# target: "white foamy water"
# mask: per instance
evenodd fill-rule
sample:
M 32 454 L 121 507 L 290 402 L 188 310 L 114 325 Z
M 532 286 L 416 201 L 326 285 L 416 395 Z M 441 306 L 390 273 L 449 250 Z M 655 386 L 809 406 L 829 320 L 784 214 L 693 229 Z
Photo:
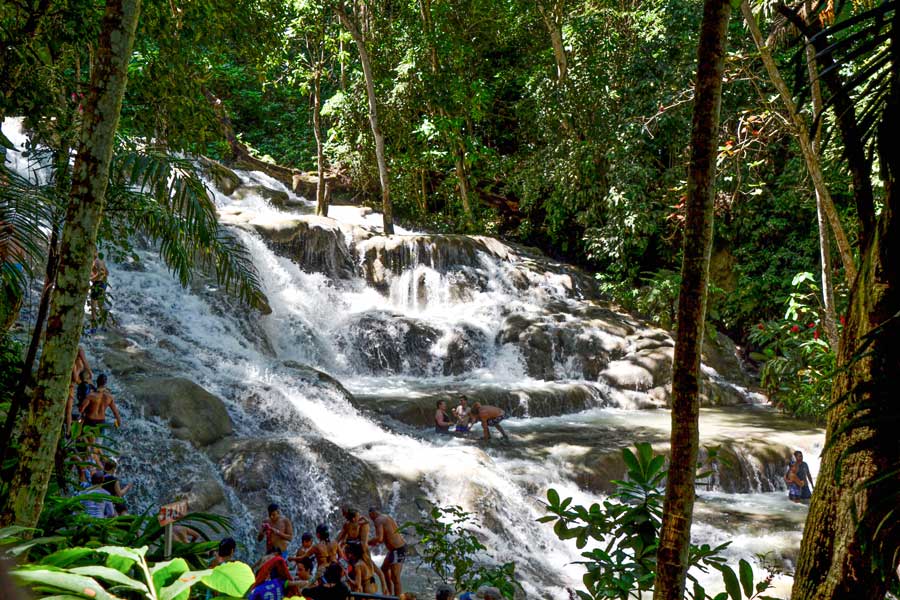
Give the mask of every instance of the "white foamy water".
M 225 401 L 239 438 L 282 440 L 298 457 L 271 474 L 266 491 L 297 524 L 308 525 L 335 517 L 342 466 L 310 459 L 324 440 L 341 450 L 337 462 L 362 461 L 382 478 L 378 501 L 393 510 L 409 510 L 419 494 L 440 505 L 458 504 L 485 520 L 480 535 L 499 561 L 516 560 L 529 598 L 569 598 L 565 588 L 581 586 L 580 550 L 557 539 L 550 528 L 535 521 L 544 514 L 541 502 L 550 486 L 584 504 L 603 501 L 602 495 L 583 488 L 571 468 L 598 444 L 630 445 L 632 434 L 663 440 L 669 427 L 669 411 L 629 409 L 646 401 L 645 391 L 619 389 L 602 380 L 585 380 L 570 348 L 551 334 L 553 382 L 532 375 L 519 345 L 499 342 L 511 316 L 537 323 L 555 336 L 553 327 L 579 326 L 582 302 L 565 273 L 551 272 L 497 242 L 465 265 L 449 268 L 413 251 L 410 264 L 377 288 L 360 276 L 341 279 L 308 270 L 274 251 L 260 234 L 245 226 L 234 230 L 249 250 L 273 312 L 265 317 L 239 306 L 213 284 L 202 281 L 183 291 L 151 249 L 139 250 L 140 265 L 109 265 L 115 336 L 102 333 L 84 339 L 90 357 L 107 356 L 125 340 L 136 361 L 145 361 L 154 375 L 189 378 Z M 351 402 L 336 388 L 301 381 L 285 361 L 307 364 L 334 376 L 354 394 L 410 402 L 431 398 L 436 391 L 516 390 L 523 417 L 535 414 L 532 404 L 541 394 L 564 393 L 567 385 L 588 389 L 590 409 L 572 414 L 510 419 L 504 423 L 515 442 L 484 447 L 467 440 L 441 438 Z M 143 416 L 124 385 L 114 378 L 111 388 L 123 399 L 127 425 L 117 438 L 124 472 L 135 475 L 137 505 L 150 508 L 210 477 L 226 490 L 224 504 L 236 520 L 238 537 L 253 546 L 254 520 L 263 507 L 246 505 L 210 454 L 171 438 L 167 424 Z M 772 551 L 788 567 L 798 548 L 805 507 L 788 503 L 784 493 L 727 494 L 704 490 L 699 497 L 694 532 L 695 542 L 733 542 L 727 553 L 733 565 L 740 558 L 753 559 L 759 577 L 765 576 L 753 555 Z M 822 432 L 794 431 L 759 413 L 704 409 L 700 425 L 705 440 L 757 438 L 802 449 L 815 475 Z M 313 204 L 291 195 L 295 209 L 276 209 L 255 193 L 232 199 L 215 193 L 216 204 L 223 213 L 249 215 L 258 223 L 276 224 L 310 211 Z M 625 355 L 635 343 L 588 323 L 565 343 L 587 344 Z M 356 226 L 379 231 L 382 216 L 353 206 L 332 206 L 329 212 L 352 242 Z M 244 181 L 284 191 L 282 185 L 261 173 L 240 173 Z M 460 343 L 467 344 L 463 368 L 447 370 L 448 360 L 460 353 Z M 718 576 L 698 574 L 709 590 L 721 589 Z M 397 243 L 411 246 L 416 232 L 401 230 Z M 360 240 L 356 257 L 381 240 Z M 299 418 L 278 422 L 285 407 Z M 789 587 L 790 578 L 780 577 L 779 594 Z M 404 346 L 411 336 L 428 342 Z

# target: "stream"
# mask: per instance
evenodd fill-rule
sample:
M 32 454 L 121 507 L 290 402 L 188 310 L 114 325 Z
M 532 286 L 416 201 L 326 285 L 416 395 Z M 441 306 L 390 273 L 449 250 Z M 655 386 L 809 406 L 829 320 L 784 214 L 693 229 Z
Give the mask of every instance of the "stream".
M 610 491 L 609 480 L 624 476 L 621 448 L 646 440 L 662 453 L 667 450 L 670 413 L 665 408 L 671 376 L 672 337 L 602 300 L 586 274 L 527 249 L 482 237 L 425 234 L 401 229 L 389 238 L 379 235 L 381 215 L 359 206 L 332 206 L 328 218 L 312 216 L 313 204 L 260 173 L 238 172 L 242 183 L 230 196 L 218 191 L 212 174 L 208 182 L 222 219 L 248 249 L 273 312 L 267 316 L 241 306 L 208 278 L 198 277 L 186 290 L 171 276 L 154 248 L 136 239 L 137 260 L 109 261 L 112 324 L 82 339 L 95 374 L 107 372 L 124 415 L 125 427 L 114 434 L 123 478 L 136 484 L 129 498 L 134 513 L 185 495 L 194 509 L 232 515 L 245 559 L 262 552 L 254 534 L 270 500 L 294 521 L 295 537 L 324 521 L 339 529 L 338 505 L 380 505 L 400 522 L 417 518 L 423 501 L 463 507 L 480 518 L 479 534 L 497 561 L 514 560 L 528 598 L 569 598 L 566 588 L 580 586 L 579 550 L 535 520 L 544 514 L 541 501 L 551 487 L 583 504 L 602 501 Z M 710 350 L 704 369 L 701 444 L 719 446 L 723 458 L 716 479 L 699 487 L 693 534 L 695 543 L 731 543 L 725 556 L 751 560 L 760 579 L 767 561 L 790 573 L 798 551 L 807 507 L 788 502 L 781 478 L 791 450 L 800 448 L 816 477 L 824 432 L 778 415 L 747 388 L 732 347 L 723 342 Z M 438 437 L 429 428 L 437 399 L 448 399 L 452 409 L 458 394 L 506 409 L 511 442 L 478 443 L 479 425 L 470 439 Z M 411 558 L 403 572 L 406 585 L 426 597 L 434 579 Z M 6 120 L 3 132 L 19 145 L 25 140 L 15 121 Z M 789 596 L 790 575 L 778 575 L 774 595 Z M 697 573 L 709 591 L 722 588 L 720 577 Z M 32 293 L 22 314 L 31 319 L 37 299 Z M 22 173 L 26 163 L 12 151 L 8 159 Z

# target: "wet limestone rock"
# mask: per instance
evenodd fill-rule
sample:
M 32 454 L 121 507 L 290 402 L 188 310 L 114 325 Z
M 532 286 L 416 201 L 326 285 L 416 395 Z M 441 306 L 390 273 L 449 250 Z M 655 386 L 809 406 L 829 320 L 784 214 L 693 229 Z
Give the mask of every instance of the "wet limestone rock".
M 243 199 L 251 195 L 257 195 L 263 198 L 272 206 L 279 208 L 283 208 L 294 205 L 305 206 L 302 202 L 298 203 L 292 203 L 289 194 L 282 190 L 277 190 L 258 184 L 243 184 L 236 189 L 233 193 L 235 198 L 239 199 Z
M 176 438 L 190 441 L 196 446 L 203 447 L 214 443 L 233 433 L 232 422 L 223 401 L 192 381 L 184 378 L 150 378 L 130 383 L 128 388 L 137 403 L 143 406 L 147 414 L 160 417 L 169 423 Z
M 199 161 L 202 172 L 211 180 L 217 189 L 227 196 L 232 195 L 237 188 L 241 185 L 241 179 L 236 173 L 215 160 L 205 157 L 201 157 Z
M 277 222 L 254 220 L 249 223 L 268 243 L 275 252 L 292 260 L 305 270 L 322 273 L 334 278 L 349 279 L 355 275 L 356 269 L 354 261 L 346 240 L 345 229 L 342 225 L 333 219 L 311 215 L 303 215 Z
M 349 321 L 338 334 L 338 343 L 352 358 L 354 364 L 372 374 L 389 374 L 410 373 L 416 375 L 429 375 L 435 370 L 435 356 L 431 351 L 441 336 L 441 332 L 422 321 L 385 312 L 369 312 L 361 315 Z

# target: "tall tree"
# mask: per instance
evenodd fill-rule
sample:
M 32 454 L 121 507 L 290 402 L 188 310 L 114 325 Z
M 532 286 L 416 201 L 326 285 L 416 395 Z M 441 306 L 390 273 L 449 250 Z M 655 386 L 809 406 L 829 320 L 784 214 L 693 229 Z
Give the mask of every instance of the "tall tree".
M 82 131 L 72 175 L 72 186 L 60 246 L 56 288 L 53 293 L 44 344 L 31 404 L 22 424 L 19 461 L 12 479 L 7 504 L 0 516 L 0 523 L 31 527 L 36 524 L 42 509 L 63 421 L 72 368 L 80 339 L 91 266 L 109 178 L 109 170 L 127 77 L 127 71 L 140 10 L 140 0 L 107 0 L 94 61 L 90 88 L 85 102 Z
M 386 235 L 394 234 L 393 213 L 390 192 L 390 177 L 386 158 L 384 137 L 379 122 L 375 89 L 374 76 L 366 42 L 361 30 L 354 18 L 352 18 L 343 4 L 343 0 L 339 0 L 334 9 L 342 24 L 350 34 L 357 48 L 360 58 L 367 95 L 369 120 L 375 144 L 376 160 L 378 165 L 380 186 L 382 195 L 383 228 Z
M 705 0 L 699 40 L 691 135 L 691 149 L 685 215 L 683 256 L 677 315 L 677 334 L 674 354 L 671 419 L 671 465 L 668 473 L 657 563 L 658 567 L 654 593 L 654 600 L 679 600 L 683 598 L 688 561 L 692 518 L 695 495 L 696 466 L 699 449 L 699 385 L 701 354 L 706 312 L 710 254 L 712 248 L 717 142 L 728 25 L 731 9 L 730 0 Z
M 874 115 L 877 139 L 884 190 L 884 203 L 876 226 L 863 253 L 858 277 L 851 288 L 849 312 L 838 358 L 840 368 L 835 378 L 820 472 L 809 510 L 791 597 L 797 600 L 836 600 L 846 598 L 882 600 L 900 557 L 897 498 L 900 493 L 900 438 L 896 433 L 900 418 L 896 397 L 896 374 L 900 368 L 900 355 L 895 348 L 900 331 L 900 204 L 897 186 L 900 175 L 900 55 L 900 11 L 896 11 L 896 0 L 889 0 L 859 16 L 837 25 L 828 34 L 853 31 L 844 44 L 831 44 L 834 35 L 822 35 L 819 43 L 831 45 L 827 58 L 837 66 L 852 67 L 854 58 L 862 56 L 855 75 L 841 92 L 861 105 L 861 115 Z M 845 52 L 845 58 L 835 60 L 830 52 Z M 871 70 L 870 64 L 881 64 L 882 71 Z M 870 40 L 882 38 L 884 44 L 870 44 Z M 860 213 L 863 224 L 869 216 Z

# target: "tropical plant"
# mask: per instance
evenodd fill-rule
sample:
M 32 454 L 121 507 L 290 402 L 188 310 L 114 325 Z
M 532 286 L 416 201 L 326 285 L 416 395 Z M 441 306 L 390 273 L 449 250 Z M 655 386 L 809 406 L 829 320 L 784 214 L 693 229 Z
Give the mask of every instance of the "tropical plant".
M 835 369 L 836 355 L 823 332 L 823 316 L 818 285 L 813 275 L 807 271 L 796 275 L 793 280 L 794 291 L 790 294 L 784 318 L 761 323 L 749 334 L 748 339 L 758 349 L 749 356 L 763 363 L 760 372 L 761 381 L 770 400 L 788 413 L 816 420 L 823 420 L 830 402 L 829 398 Z
M 121 596 L 151 600 L 187 600 L 193 587 L 199 583 L 221 596 L 232 598 L 243 597 L 255 581 L 251 567 L 241 562 L 224 563 L 212 569 L 192 570 L 182 557 L 154 563 L 147 558 L 148 547 L 99 546 L 95 547 L 71 547 L 55 551 L 31 563 L 19 565 L 9 572 L 13 579 L 21 585 L 30 589 L 35 597 L 106 600 L 113 600 Z M 0 531 L 0 544 L 23 533 L 23 528 L 9 527 Z M 14 544 L 7 552 L 15 556 L 25 551 Z M 36 539 L 26 543 L 27 549 L 35 546 Z
M 582 553 L 583 561 L 578 561 L 587 569 L 582 581 L 586 589 L 576 592 L 581 600 L 642 598 L 641 594 L 654 588 L 662 513 L 663 493 L 661 489 L 667 476 L 665 456 L 654 453 L 649 443 L 637 443 L 634 451 L 624 447 L 622 454 L 627 470 L 625 479 L 612 481 L 617 487 L 614 494 L 601 505 L 596 503 L 588 507 L 573 504 L 571 498 L 561 499 L 556 489 L 548 489 L 545 507 L 549 515 L 540 518 L 538 522 L 553 523 L 554 533 L 562 540 L 574 540 L 577 548 L 586 550 Z M 726 592 L 709 597 L 692 572 L 686 575 L 694 584 L 690 596 L 696 600 L 711 598 L 715 600 L 740 600 L 744 597 L 764 599 L 760 594 L 769 588 L 771 577 L 754 585 L 752 567 L 743 559 L 739 564 L 740 580 L 745 596 L 732 584 L 739 579 L 720 554 L 731 542 L 713 547 L 705 543 L 699 546 L 691 545 L 688 560 L 688 566 L 706 574 L 711 567 L 722 572 Z
M 521 587 L 516 578 L 514 563 L 497 564 L 474 532 L 480 525 L 473 516 L 458 506 L 431 506 L 424 514 L 424 520 L 404 523 L 403 529 L 411 529 L 418 538 L 417 549 L 423 565 L 427 565 L 444 583 L 451 583 L 459 590 L 468 589 L 472 590 L 484 585 L 496 586 L 506 598 L 513 598 Z

